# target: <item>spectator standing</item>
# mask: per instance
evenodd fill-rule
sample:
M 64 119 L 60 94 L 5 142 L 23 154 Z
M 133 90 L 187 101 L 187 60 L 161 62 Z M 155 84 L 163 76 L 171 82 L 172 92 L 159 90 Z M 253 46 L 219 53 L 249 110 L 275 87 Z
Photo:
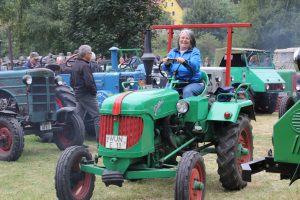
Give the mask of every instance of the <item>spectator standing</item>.
M 39 62 L 39 54 L 36 52 L 31 52 L 29 56 L 29 60 L 23 65 L 23 68 L 31 69 L 40 67 L 38 60 Z
M 99 109 L 97 100 L 96 95 L 97 92 L 95 83 L 90 66 L 90 62 L 92 57 L 92 48 L 88 45 L 81 45 L 78 50 L 78 58 L 72 66 L 70 82 L 71 86 L 74 90 L 76 101 L 76 112 L 83 118 L 87 112 L 91 117 L 94 121 L 96 136 L 97 142 L 99 138 L 99 119 L 100 121 Z

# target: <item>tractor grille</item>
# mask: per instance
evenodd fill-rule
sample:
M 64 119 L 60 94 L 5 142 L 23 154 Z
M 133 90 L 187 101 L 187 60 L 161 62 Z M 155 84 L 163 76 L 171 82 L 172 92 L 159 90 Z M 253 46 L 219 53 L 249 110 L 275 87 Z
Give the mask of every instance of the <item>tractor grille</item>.
M 292 117 L 292 126 L 297 133 L 300 133 L 300 110 L 298 110 L 295 112 L 294 113 Z
M 48 77 L 50 78 L 44 77 L 32 77 L 31 93 L 33 104 L 33 111 L 36 112 L 42 112 L 40 111 L 49 112 L 53 112 L 56 110 L 55 97 L 55 88 L 54 77 Z
M 127 149 L 131 147 L 136 144 L 139 140 L 142 134 L 143 130 L 143 120 L 141 117 L 125 116 L 102 115 L 101 115 L 100 120 L 100 136 L 99 141 L 102 146 L 105 146 L 106 140 L 106 135 L 113 135 L 114 133 L 114 123 L 119 122 L 118 133 L 119 136 L 127 136 Z
M 273 90 L 271 91 L 275 90 L 274 91 L 280 90 L 278 91 L 284 90 L 283 85 L 282 83 L 270 83 L 272 84 L 267 84 L 269 85 L 269 89 L 267 90 Z

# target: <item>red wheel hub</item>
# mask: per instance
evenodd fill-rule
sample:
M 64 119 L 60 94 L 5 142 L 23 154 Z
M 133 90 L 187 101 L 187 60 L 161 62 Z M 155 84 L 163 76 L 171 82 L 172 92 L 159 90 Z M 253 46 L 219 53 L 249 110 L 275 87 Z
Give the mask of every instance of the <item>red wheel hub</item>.
M 74 186 L 71 189 L 73 197 L 75 197 L 76 200 L 83 199 L 86 195 L 88 193 L 89 189 L 91 186 L 92 175 L 84 172 L 81 172 L 80 167 L 80 163 L 81 157 L 78 159 L 77 159 L 73 166 L 71 173 L 71 177 L 73 175 L 77 176 L 81 173 L 82 177 L 75 180 L 70 184 Z
M 197 163 L 192 170 L 191 173 L 189 181 L 189 192 L 190 200 L 201 200 L 203 196 L 203 190 L 195 189 L 195 183 L 196 181 L 202 183 L 206 182 L 205 181 L 205 175 L 203 170 L 199 163 Z
M 243 155 L 242 153 L 241 157 L 238 160 L 238 165 L 239 165 L 246 162 L 251 161 L 253 149 L 252 144 L 252 138 L 250 132 L 245 129 L 241 131 L 239 138 L 239 142 L 242 146 L 242 148 L 244 148 L 248 149 L 248 153 L 247 155 Z
M 3 151 L 9 151 L 11 147 L 12 143 L 12 135 L 8 128 L 4 127 L 0 128 L 0 137 L 1 143 L 4 145 L 0 146 L 0 152 Z

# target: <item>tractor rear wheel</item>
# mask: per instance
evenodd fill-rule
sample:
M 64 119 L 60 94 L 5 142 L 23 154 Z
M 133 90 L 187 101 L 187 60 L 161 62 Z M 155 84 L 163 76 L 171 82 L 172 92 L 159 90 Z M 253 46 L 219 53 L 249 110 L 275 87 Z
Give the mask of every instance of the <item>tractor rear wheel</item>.
M 176 177 L 175 194 L 175 199 L 178 200 L 187 200 L 185 199 L 194 200 L 200 200 L 204 199 L 205 195 L 206 185 L 206 181 L 205 166 L 203 158 L 198 152 L 194 151 L 188 151 L 183 154 L 183 155 L 178 165 Z
M 14 161 L 18 159 L 21 155 L 23 151 L 24 147 L 24 135 L 23 130 L 19 122 L 15 118 L 6 116 L 0 116 L 0 160 L 7 161 Z
M 87 149 L 77 146 L 73 146 L 66 149 L 61 155 L 59 159 L 56 167 L 55 182 L 56 194 L 59 200 L 70 200 L 68 199 L 76 200 L 86 200 L 91 199 L 93 192 L 95 184 L 95 175 L 84 172 L 80 170 L 81 159 L 85 159 L 88 161 L 92 160 L 92 156 Z
M 280 101 L 279 111 L 278 112 L 279 118 L 281 118 L 295 103 L 295 102 L 293 98 L 289 96 L 284 96 Z
M 238 118 L 237 123 L 231 123 L 227 126 L 224 127 L 224 131 L 218 137 L 218 143 L 216 147 L 217 153 L 218 173 L 220 176 L 220 181 L 225 189 L 232 190 L 239 190 L 245 187 L 248 184 L 242 179 L 241 172 L 241 164 L 253 160 L 253 144 L 252 127 L 249 119 L 247 115 L 241 114 Z
M 56 131 L 53 136 L 54 142 L 60 150 L 64 150 L 68 147 L 77 145 L 80 146 L 83 144 L 84 140 L 84 125 L 82 120 L 80 116 L 71 111 L 66 114 L 66 118 L 64 117 L 58 117 L 58 124 L 61 124 L 63 130 L 60 132 Z

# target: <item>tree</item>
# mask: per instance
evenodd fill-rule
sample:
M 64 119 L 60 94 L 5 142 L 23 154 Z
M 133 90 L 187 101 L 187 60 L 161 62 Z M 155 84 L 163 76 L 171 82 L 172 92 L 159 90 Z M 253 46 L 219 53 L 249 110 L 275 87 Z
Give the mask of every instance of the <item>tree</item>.
M 235 9 L 236 6 L 229 0 L 216 0 L 212 1 L 204 0 L 192 0 L 192 4 L 191 8 L 186 10 L 184 14 L 184 23 L 189 24 L 197 24 L 220 23 L 230 23 L 234 22 L 234 20 L 235 12 L 231 12 Z M 196 29 L 198 30 L 194 30 L 195 34 L 198 36 L 202 35 L 206 33 L 210 33 L 214 35 L 219 39 L 221 40 L 226 37 L 226 29 Z
M 84 1 L 78 0 L 69 1 L 66 10 L 66 20 L 68 20 L 67 35 L 72 42 L 72 47 L 77 48 L 82 44 L 90 44 L 96 52 L 106 53 L 109 48 L 115 45 L 120 48 L 126 48 L 141 47 L 143 38 L 143 31 L 152 25 L 157 23 L 161 16 L 162 12 L 158 5 L 151 0 L 121 0 L 117 1 L 113 0 L 103 0 L 99 1 L 93 0 L 88 0 Z
M 289 0 L 285 1 L 281 0 L 274 1 L 260 0 L 246 1 L 248 0 L 242 0 L 239 5 L 239 19 L 244 22 L 252 23 L 252 28 L 248 30 L 240 30 L 236 31 L 238 35 L 237 39 L 235 43 L 241 46 L 262 49 L 266 49 L 273 50 L 277 48 L 284 48 L 296 46 L 300 46 L 300 38 L 299 27 L 300 15 L 299 17 L 300 9 L 300 2 L 295 0 Z

